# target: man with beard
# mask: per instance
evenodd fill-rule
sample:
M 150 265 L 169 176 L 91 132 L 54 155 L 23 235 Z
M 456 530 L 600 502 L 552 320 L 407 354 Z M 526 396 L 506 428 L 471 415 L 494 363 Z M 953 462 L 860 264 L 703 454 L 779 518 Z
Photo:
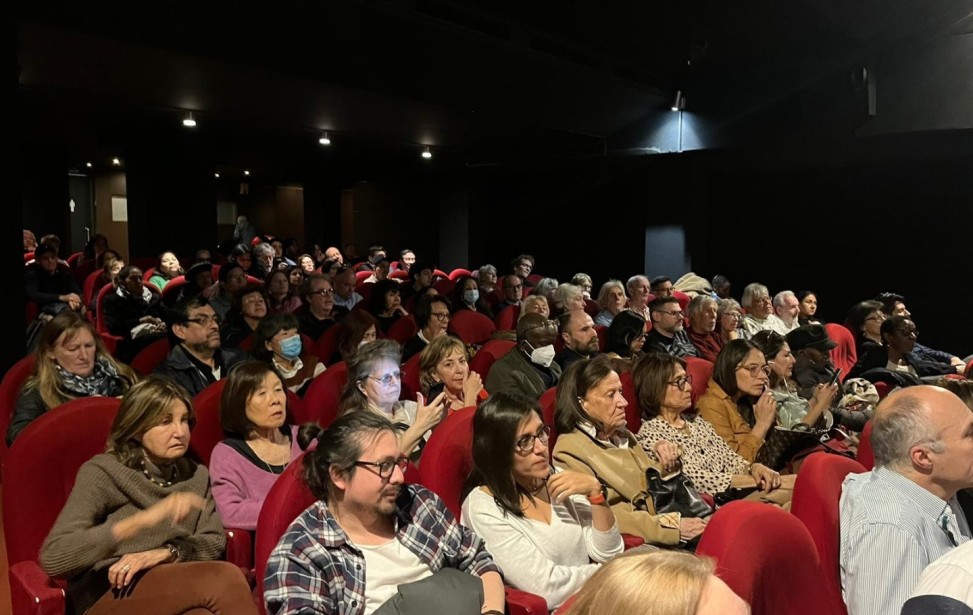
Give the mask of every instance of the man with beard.
M 372 412 L 352 412 L 339 417 L 319 438 L 318 447 L 304 456 L 304 479 L 317 500 L 291 524 L 270 556 L 264 580 L 264 595 L 268 613 L 340 613 L 355 615 L 371 613 L 391 599 L 400 599 L 399 588 L 421 580 L 427 591 L 421 592 L 424 609 L 431 613 L 504 613 L 504 590 L 501 575 L 482 539 L 460 524 L 437 495 L 417 484 L 405 484 L 404 476 L 407 460 L 400 452 L 393 425 L 383 416 Z
M 721 335 L 715 331 L 717 322 L 718 306 L 717 301 L 708 295 L 697 295 L 690 302 L 687 308 L 689 317 L 690 327 L 687 333 L 690 340 L 696 349 L 699 357 L 703 358 L 715 363 L 717 356 L 723 347 L 724 341 Z
M 668 354 L 676 357 L 699 356 L 698 352 L 684 329 L 684 314 L 680 307 L 677 299 L 672 296 L 656 297 L 648 306 L 649 312 L 652 319 L 652 329 L 648 332 L 643 352 L 658 352 Z
M 561 368 L 563 372 L 574 362 L 580 359 L 593 357 L 599 353 L 599 341 L 598 334 L 591 316 L 582 309 L 575 309 L 562 313 L 559 317 L 559 328 L 564 347 L 555 357 L 555 361 Z
M 191 396 L 195 396 L 207 386 L 227 376 L 230 370 L 248 357 L 242 350 L 221 348 L 219 318 L 207 299 L 201 296 L 194 296 L 179 301 L 168 315 L 169 341 L 173 348 L 162 363 L 156 368 L 154 373 L 169 377 L 187 390 Z

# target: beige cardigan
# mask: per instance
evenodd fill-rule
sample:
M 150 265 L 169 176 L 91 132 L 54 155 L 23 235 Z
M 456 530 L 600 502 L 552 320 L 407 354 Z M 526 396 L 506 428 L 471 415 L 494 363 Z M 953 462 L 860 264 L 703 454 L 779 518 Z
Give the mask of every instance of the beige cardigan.
M 623 430 L 620 434 L 628 440 L 628 448 L 616 448 L 599 441 L 580 430 L 576 430 L 558 437 L 553 453 L 554 464 L 559 467 L 597 477 L 607 488 L 607 500 L 615 516 L 621 532 L 642 537 L 646 542 L 665 545 L 677 545 L 680 541 L 679 526 L 682 517 L 677 513 L 655 514 L 652 501 L 647 492 L 646 469 L 650 467 L 662 468 L 646 455 L 630 432 Z

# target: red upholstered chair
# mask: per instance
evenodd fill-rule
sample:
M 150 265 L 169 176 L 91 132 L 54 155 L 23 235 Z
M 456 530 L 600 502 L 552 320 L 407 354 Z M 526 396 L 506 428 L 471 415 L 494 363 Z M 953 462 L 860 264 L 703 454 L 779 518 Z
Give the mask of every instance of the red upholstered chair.
M 91 303 L 91 300 L 97 296 L 96 294 L 107 282 L 103 281 L 101 276 L 103 272 L 100 268 L 89 273 L 85 278 L 82 284 L 82 297 L 84 305 L 87 306 Z M 89 316 L 93 319 L 95 314 L 89 311 Z
M 862 465 L 866 471 L 870 470 L 874 468 L 874 455 L 870 439 L 873 426 L 871 419 L 865 423 L 859 437 L 859 442 L 856 457 L 858 463 Z
M 223 389 L 226 383 L 224 378 L 210 384 L 194 396 L 192 400 L 196 419 L 196 423 L 192 430 L 189 447 L 190 454 L 198 461 L 204 465 L 209 466 L 213 448 L 224 439 L 219 410 Z
M 433 286 L 439 294 L 448 296 L 452 291 L 455 286 L 455 281 L 445 276 L 433 282 Z
M 403 270 L 394 270 L 389 273 L 388 278 L 398 280 L 402 283 L 404 281 L 409 279 L 409 273 Z
M 447 275 L 448 279 L 455 282 L 459 278 L 463 276 L 471 276 L 472 274 L 469 269 L 461 268 L 455 268 Z
M 417 353 L 408 359 L 401 367 L 401 383 L 400 400 L 417 401 L 417 395 L 420 391 L 420 363 L 421 353 Z
M 708 383 L 712 376 L 714 365 L 713 363 L 705 359 L 694 357 L 685 357 L 687 374 L 692 377 L 692 389 L 691 398 L 694 407 L 699 397 L 703 395 L 708 387 Z
M 164 361 L 171 349 L 171 346 L 168 338 L 162 338 L 153 342 L 139 351 L 130 363 L 130 367 L 141 376 L 148 376 L 160 363 Z
M 360 283 L 371 276 L 373 273 L 373 271 L 368 269 L 356 270 L 356 283 Z
M 545 277 L 545 276 L 536 273 L 532 273 L 527 276 L 527 280 L 532 286 L 536 286 L 537 283 Z
M 413 315 L 409 314 L 410 315 L 398 318 L 391 326 L 386 335 L 386 339 L 392 339 L 400 344 L 404 344 L 417 333 L 419 329 Z
M 34 251 L 24 252 L 24 262 L 27 263 L 34 259 Z
M 842 370 L 841 379 L 843 383 L 847 375 L 857 362 L 857 355 L 854 338 L 852 334 L 844 325 L 836 323 L 827 323 L 824 325 L 830 339 L 838 345 L 830 351 L 830 356 L 833 364 Z
M 337 349 L 337 336 L 338 328 L 336 325 L 332 325 L 320 335 L 314 344 L 313 349 L 314 354 L 323 362 L 327 365 L 331 365 L 331 358 Z
M 553 386 L 542 393 L 538 401 L 541 408 L 541 412 L 543 423 L 550 428 L 551 432 L 548 445 L 550 455 L 553 451 L 557 437 L 555 425 L 556 399 L 557 387 Z
M 51 410 L 30 423 L 20 434 L 4 460 L 3 521 L 9 569 L 9 578 L 13 613 L 28 615 L 59 615 L 65 612 L 64 583 L 50 578 L 42 571 L 38 563 L 39 549 L 61 511 L 74 485 L 77 473 L 82 464 L 105 450 L 105 443 L 120 403 L 118 398 L 91 397 L 73 400 Z
M 254 338 L 254 334 L 251 334 L 240 340 L 237 346 L 238 349 L 245 352 L 250 352 L 252 348 Z
M 174 306 L 181 290 L 188 282 L 183 274 L 170 280 L 161 291 L 162 301 L 165 306 Z
M 98 291 L 96 304 L 95 327 L 98 334 L 101 338 L 107 350 L 114 356 L 118 344 L 122 337 L 113 335 L 109 332 L 104 323 L 104 318 L 101 318 L 103 302 L 108 293 L 114 292 L 114 288 L 112 284 L 107 284 Z M 150 286 L 157 289 L 154 285 L 146 284 L 146 288 Z
M 497 330 L 514 330 L 520 313 L 520 306 L 508 306 L 503 308 L 495 314 L 494 321 Z
M 807 456 L 796 479 L 790 512 L 805 525 L 816 547 L 824 579 L 825 587 L 830 594 L 835 605 L 839 605 L 841 614 L 846 612 L 841 594 L 839 562 L 839 502 L 843 481 L 848 474 L 868 471 L 859 463 L 840 455 L 818 452 Z
M 487 342 L 477 350 L 470 362 L 470 369 L 479 374 L 485 383 L 490 368 L 493 363 L 515 347 L 516 342 L 510 340 L 492 339 Z
M 468 310 L 461 310 L 453 314 L 447 330 L 459 337 L 465 344 L 481 346 L 489 341 L 496 330 L 496 326 L 490 318 L 481 313 Z
M 627 428 L 633 433 L 638 433 L 642 423 L 642 419 L 634 388 L 631 371 L 627 371 L 620 374 L 620 378 L 622 385 L 622 393 L 628 404 L 625 409 Z
M 155 274 L 156 267 L 154 266 L 143 269 L 143 277 L 142 279 L 144 284 L 148 284 L 151 277 Z
M 331 424 L 337 416 L 341 393 L 347 379 L 347 365 L 341 361 L 331 366 L 323 373 L 313 379 L 304 394 L 303 399 L 309 420 L 316 422 L 324 429 Z
M 600 352 L 605 352 L 606 343 L 607 337 L 607 333 L 608 327 L 604 325 L 595 325 L 595 329 L 598 335 L 599 343 L 599 348 Z
M 751 605 L 752 615 L 838 615 L 840 611 L 829 592 L 821 590 L 825 587 L 824 574 L 819 564 L 817 549 L 808 530 L 797 517 L 773 505 L 741 500 L 724 505 L 714 514 L 702 536 L 696 551 L 697 555 L 714 557 L 717 563 L 716 573 L 738 595 Z
M 4 459 L 7 453 L 6 434 L 10 424 L 20 390 L 25 381 L 30 377 L 35 365 L 35 354 L 30 354 L 17 361 L 4 375 L 0 385 L 0 463 Z
M 588 314 L 593 318 L 599 313 L 601 312 L 601 307 L 595 300 L 591 299 L 585 299 L 585 304 L 584 311 Z
M 681 310 L 685 313 L 691 300 L 691 296 L 684 292 L 674 290 L 672 292 L 672 296 L 677 299 Z

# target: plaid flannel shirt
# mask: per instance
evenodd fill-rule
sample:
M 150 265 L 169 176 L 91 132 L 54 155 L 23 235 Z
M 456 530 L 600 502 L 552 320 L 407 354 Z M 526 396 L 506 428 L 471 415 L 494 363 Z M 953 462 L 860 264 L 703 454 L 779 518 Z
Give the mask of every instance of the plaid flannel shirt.
M 313 504 L 292 523 L 270 556 L 264 580 L 264 596 L 268 615 L 317 614 L 361 615 L 365 608 L 365 561 L 362 552 L 352 544 L 325 503 L 319 500 Z M 404 485 L 396 503 L 398 520 L 397 539 L 435 572 L 447 566 L 479 576 L 490 571 L 501 573 L 481 538 L 460 524 L 437 495 L 419 485 Z

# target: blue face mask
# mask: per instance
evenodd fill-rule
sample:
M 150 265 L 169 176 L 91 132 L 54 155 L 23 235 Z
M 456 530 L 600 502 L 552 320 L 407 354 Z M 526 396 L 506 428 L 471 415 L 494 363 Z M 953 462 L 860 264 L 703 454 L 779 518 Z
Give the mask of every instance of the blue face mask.
M 298 358 L 300 356 L 302 349 L 302 343 L 300 335 L 296 335 L 284 339 L 280 341 L 281 353 L 286 359 L 291 360 Z
M 479 298 L 479 294 L 478 290 L 474 289 L 470 290 L 464 292 L 464 301 L 469 304 L 475 304 Z

